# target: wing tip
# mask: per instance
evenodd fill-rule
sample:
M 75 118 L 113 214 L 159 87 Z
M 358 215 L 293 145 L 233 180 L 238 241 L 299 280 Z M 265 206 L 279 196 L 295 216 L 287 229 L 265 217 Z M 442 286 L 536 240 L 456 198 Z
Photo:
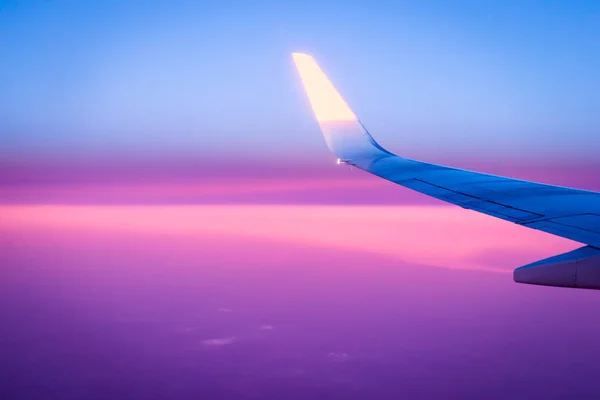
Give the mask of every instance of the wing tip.
M 313 56 L 308 53 L 302 52 L 293 52 L 291 53 L 293 61 L 297 66 L 299 62 L 300 63 L 305 62 L 311 62 L 309 61 L 315 62 L 315 60 Z
M 316 61 L 312 55 L 302 52 L 293 52 L 292 56 L 312 108 L 327 143 L 332 152 L 342 160 L 347 160 L 366 155 L 372 155 L 391 154 L 377 144 L 361 123 L 356 115 Z

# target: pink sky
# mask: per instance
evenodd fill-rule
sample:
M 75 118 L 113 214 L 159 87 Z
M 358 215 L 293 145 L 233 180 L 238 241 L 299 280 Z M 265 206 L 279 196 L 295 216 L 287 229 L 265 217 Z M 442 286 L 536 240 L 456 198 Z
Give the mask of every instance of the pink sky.
M 441 204 L 437 201 L 345 165 L 336 165 L 334 156 L 324 151 L 323 157 L 312 159 L 292 159 L 283 161 L 228 159 L 224 156 L 213 160 L 184 157 L 177 159 L 170 157 L 144 157 L 133 154 L 131 158 L 81 157 L 18 157 L 5 154 L 0 156 L 0 203 L 9 204 L 259 204 L 429 204 Z M 425 160 L 478 171 L 547 183 L 600 191 L 600 165 L 587 162 L 559 162 L 549 165 L 533 161 L 495 159 L 479 160 L 471 158 L 459 162 L 448 159 Z
M 22 230 L 63 233 L 86 232 L 167 236 L 175 238 L 247 238 L 276 243 L 299 245 L 310 248 L 325 248 L 379 255 L 415 264 L 435 266 L 453 269 L 475 269 L 493 272 L 508 273 L 518 266 L 579 247 L 577 243 L 455 207 L 439 206 L 360 206 L 272 205 L 202 205 L 198 206 L 3 206 L 0 211 L 3 216 L 1 225 L 6 234 Z
M 244 204 L 440 204 L 437 201 L 345 165 L 337 166 L 332 158 L 318 161 L 276 164 L 231 162 L 232 164 L 190 160 L 145 162 L 139 161 L 89 162 L 69 160 L 6 162 L 0 174 L 0 203 L 11 204 Z M 526 165 L 490 160 L 486 162 L 467 162 L 450 164 L 463 168 L 547 183 L 600 191 L 600 180 L 597 166 L 586 164 L 552 165 Z

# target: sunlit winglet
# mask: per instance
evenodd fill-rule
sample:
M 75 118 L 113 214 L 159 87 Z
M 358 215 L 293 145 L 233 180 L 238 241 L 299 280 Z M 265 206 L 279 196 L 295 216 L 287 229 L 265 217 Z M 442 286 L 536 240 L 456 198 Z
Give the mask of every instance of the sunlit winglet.
M 316 117 L 319 122 L 332 121 L 354 121 L 357 119 L 354 113 L 316 62 L 312 56 L 302 53 L 293 53 L 293 58 L 298 70 L 311 105 Z
M 328 146 L 333 153 L 338 157 L 339 163 L 366 156 L 381 156 L 389 153 L 379 146 L 363 126 L 347 103 L 334 86 L 312 56 L 302 53 L 293 53 L 293 58 L 312 108 Z

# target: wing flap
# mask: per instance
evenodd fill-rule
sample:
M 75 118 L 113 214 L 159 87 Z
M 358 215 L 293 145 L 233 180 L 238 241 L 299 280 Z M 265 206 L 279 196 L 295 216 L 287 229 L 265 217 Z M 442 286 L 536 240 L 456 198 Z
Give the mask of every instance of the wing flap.
M 551 222 L 584 230 L 594 233 L 596 228 L 600 225 L 600 216 L 593 214 L 584 214 L 582 215 L 577 215 L 555 218 L 548 220 Z

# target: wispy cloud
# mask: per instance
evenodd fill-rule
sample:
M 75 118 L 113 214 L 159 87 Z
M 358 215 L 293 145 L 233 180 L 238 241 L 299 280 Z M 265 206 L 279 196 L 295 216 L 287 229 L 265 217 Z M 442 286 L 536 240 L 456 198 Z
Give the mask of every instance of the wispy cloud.
M 229 345 L 235 342 L 238 339 L 234 336 L 229 337 L 220 338 L 208 339 L 204 340 L 200 343 L 205 346 L 218 347 L 222 346 Z
M 331 352 L 326 355 L 326 357 L 330 360 L 336 362 L 343 362 L 348 361 L 349 357 L 348 353 L 342 352 Z

